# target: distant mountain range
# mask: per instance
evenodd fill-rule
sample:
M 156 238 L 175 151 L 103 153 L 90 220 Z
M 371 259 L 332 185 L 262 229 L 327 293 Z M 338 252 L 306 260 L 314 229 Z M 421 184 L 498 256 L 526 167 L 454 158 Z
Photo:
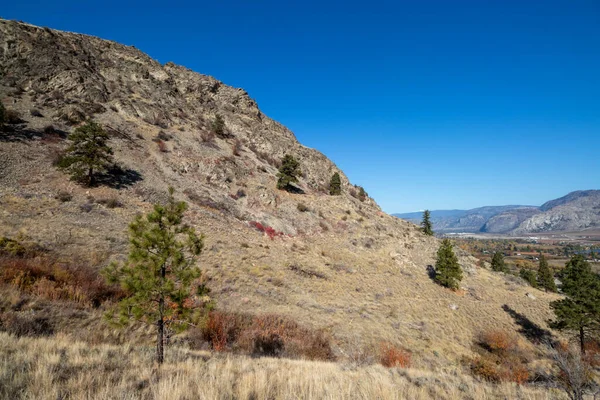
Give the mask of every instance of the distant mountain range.
M 485 233 L 517 234 L 568 231 L 582 231 L 587 229 L 600 228 L 600 190 L 585 190 L 572 192 L 563 197 L 549 201 L 540 206 L 515 205 L 482 207 L 469 210 L 431 210 L 431 219 L 434 230 L 439 233 L 457 233 L 461 232 L 472 233 L 478 232 Z M 393 215 L 417 224 L 421 222 L 423 212 L 413 212 Z

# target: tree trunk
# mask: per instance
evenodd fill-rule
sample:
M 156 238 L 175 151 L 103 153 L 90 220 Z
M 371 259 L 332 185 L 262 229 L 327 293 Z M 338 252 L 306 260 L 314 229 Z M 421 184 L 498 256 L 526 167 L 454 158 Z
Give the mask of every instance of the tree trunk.
M 164 361 L 164 320 L 163 316 L 164 308 L 164 300 L 162 297 L 159 301 L 159 318 L 157 322 L 157 361 L 160 366 Z
M 89 186 L 93 186 L 95 182 L 94 180 L 93 169 L 94 168 L 89 168 L 88 173 L 88 178 Z
M 584 335 L 584 331 L 583 327 L 580 327 L 579 330 L 579 337 L 581 353 L 583 355 L 585 355 L 585 344 Z
M 164 295 L 161 293 L 159 301 L 159 318 L 157 322 L 157 361 L 160 366 L 164 361 L 164 312 L 165 302 Z M 162 265 L 160 270 L 161 282 L 161 287 L 164 283 L 166 276 L 166 266 Z

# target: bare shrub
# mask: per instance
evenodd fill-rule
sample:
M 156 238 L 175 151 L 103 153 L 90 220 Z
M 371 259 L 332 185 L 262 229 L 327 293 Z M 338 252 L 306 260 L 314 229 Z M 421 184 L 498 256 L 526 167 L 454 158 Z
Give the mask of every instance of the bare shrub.
M 164 141 L 159 139 L 159 140 L 156 141 L 159 151 L 164 153 L 168 152 L 168 148 L 165 142 Z
M 266 356 L 296 358 L 304 358 L 314 360 L 332 360 L 334 357 L 328 337 L 321 331 L 302 327 L 297 323 L 283 316 L 272 314 L 253 317 L 247 314 L 229 313 L 213 311 L 209 315 L 206 322 L 202 327 L 203 337 L 215 351 L 233 350 L 257 356 Z
M 96 202 L 105 206 L 108 208 L 119 208 L 123 207 L 123 203 L 116 197 L 112 196 L 114 197 L 102 198 L 97 200 Z
M 575 346 L 570 346 L 564 343 L 560 343 L 551 349 L 551 356 L 558 371 L 555 378 L 556 383 L 563 389 L 571 400 L 583 400 L 585 394 L 590 393 L 593 387 L 593 370 L 589 363 L 582 356 L 581 351 Z
M 67 191 L 62 190 L 58 192 L 55 197 L 56 199 L 62 202 L 67 202 L 71 201 L 73 197 L 71 193 Z
M 0 315 L 0 330 L 5 331 L 18 337 L 23 336 L 46 336 L 54 333 L 54 328 L 47 317 L 31 312 L 9 312 Z
M 203 130 L 202 132 L 201 130 L 200 136 L 203 143 L 205 143 L 209 144 L 214 143 L 216 135 L 215 134 L 212 130 Z

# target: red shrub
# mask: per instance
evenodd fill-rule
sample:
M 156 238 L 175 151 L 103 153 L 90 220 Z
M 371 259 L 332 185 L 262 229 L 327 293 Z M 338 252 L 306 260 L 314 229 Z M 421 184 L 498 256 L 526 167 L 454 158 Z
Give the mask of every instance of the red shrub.
M 283 232 L 279 232 L 274 229 L 271 227 L 262 225 L 262 224 L 256 221 L 251 221 L 250 220 L 249 225 L 266 234 L 272 241 L 275 237 L 280 236 L 284 236 Z
M 390 368 L 394 367 L 409 368 L 411 363 L 412 354 L 407 350 L 393 345 L 388 343 L 382 343 L 381 348 L 380 363 L 384 366 Z

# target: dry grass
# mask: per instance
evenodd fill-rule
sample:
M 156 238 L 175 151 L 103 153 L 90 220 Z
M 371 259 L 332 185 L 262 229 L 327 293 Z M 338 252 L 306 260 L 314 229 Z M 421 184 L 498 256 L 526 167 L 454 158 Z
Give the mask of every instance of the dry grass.
M 17 338 L 0 332 L 0 398 L 13 399 L 167 399 L 171 400 L 188 399 L 274 399 L 412 399 L 521 399 L 538 400 L 561 399 L 561 393 L 520 387 L 514 384 L 491 385 L 478 383 L 469 377 L 455 374 L 438 374 L 417 370 L 388 369 L 378 365 L 355 368 L 332 363 L 265 358 L 256 359 L 230 356 L 212 356 L 208 353 L 171 348 L 167 352 L 167 361 L 159 373 L 152 364 L 154 348 L 117 347 L 106 345 L 96 346 L 75 342 L 64 336 L 53 338 Z

